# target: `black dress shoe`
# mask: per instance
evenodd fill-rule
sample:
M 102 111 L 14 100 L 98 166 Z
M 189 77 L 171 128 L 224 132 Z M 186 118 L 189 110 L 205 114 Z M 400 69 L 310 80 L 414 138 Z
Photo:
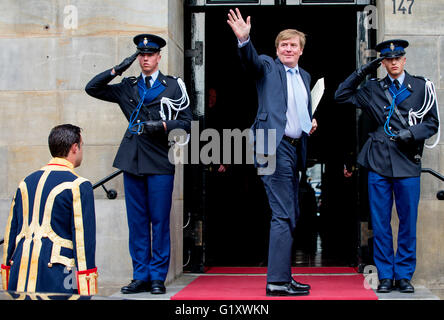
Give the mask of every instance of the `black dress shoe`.
M 130 284 L 121 288 L 121 292 L 124 294 L 131 294 L 143 292 L 147 292 L 150 290 L 149 283 L 141 280 L 132 280 Z
M 299 289 L 295 289 L 292 285 L 291 283 L 280 285 L 269 283 L 268 283 L 266 287 L 266 295 L 269 296 L 296 296 L 307 295 L 309 294 L 309 290 Z
M 393 289 L 393 283 L 392 279 L 381 279 L 377 288 L 377 292 L 380 293 L 388 293 L 392 291 Z
M 302 291 L 306 290 L 310 290 L 311 288 L 311 286 L 307 284 L 305 284 L 298 282 L 292 278 L 291 280 L 291 284 L 294 289 L 297 290 L 302 290 Z
M 413 286 L 408 279 L 402 279 L 400 280 L 396 280 L 395 283 L 397 289 L 398 287 L 399 292 L 406 293 L 414 293 L 414 288 Z
M 153 280 L 151 283 L 151 293 L 154 294 L 165 294 L 166 290 L 165 286 L 163 281 L 159 280 Z

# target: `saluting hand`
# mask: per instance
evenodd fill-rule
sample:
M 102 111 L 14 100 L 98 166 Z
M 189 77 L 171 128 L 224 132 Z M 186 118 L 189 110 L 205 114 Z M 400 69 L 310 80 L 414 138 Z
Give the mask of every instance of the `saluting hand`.
M 118 65 L 113 68 L 114 73 L 118 75 L 120 75 L 130 67 L 131 65 L 136 59 L 140 52 L 139 50 L 135 50 L 137 51 L 132 55 L 131 56 L 126 58 Z
M 369 74 L 376 71 L 379 67 L 381 65 L 381 61 L 385 59 L 383 57 L 379 57 L 360 67 L 357 71 L 358 75 L 362 77 L 364 77 Z
M 228 18 L 227 23 L 229 24 L 237 38 L 242 42 L 246 41 L 248 39 L 251 27 L 250 18 L 250 16 L 247 17 L 246 22 L 244 20 L 238 8 L 235 8 L 236 12 L 234 12 L 231 8 L 228 14 Z

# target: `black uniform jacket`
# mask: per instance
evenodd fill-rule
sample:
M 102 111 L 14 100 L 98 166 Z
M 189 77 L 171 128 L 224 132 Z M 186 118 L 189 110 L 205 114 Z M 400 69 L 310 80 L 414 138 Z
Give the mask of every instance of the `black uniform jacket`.
M 424 117 L 421 123 L 420 119 L 416 125 L 408 126 L 408 119 L 409 110 L 418 111 L 423 106 L 425 94 L 425 81 L 423 77 L 412 76 L 406 72 L 403 84 L 410 92 L 409 96 L 397 106 L 401 116 L 405 119 L 406 127 L 394 111 L 389 124 L 393 133 L 408 128 L 413 136 L 413 140 L 407 143 L 397 142 L 390 138 L 384 131 L 384 124 L 389 114 L 391 102 L 387 96 L 391 81 L 388 76 L 383 79 L 371 79 L 362 87 L 357 89 L 362 80 L 355 71 L 341 84 L 335 94 L 336 101 L 343 103 L 351 103 L 367 112 L 377 128 L 374 132 L 369 133 L 369 138 L 364 145 L 358 157 L 358 163 L 367 168 L 383 176 L 399 178 L 421 176 L 421 158 L 424 145 L 424 140 L 432 136 L 437 132 L 439 123 L 437 113 L 436 103 Z
M 127 129 L 122 140 L 114 161 L 113 166 L 129 173 L 137 175 L 150 174 L 174 174 L 175 168 L 174 164 L 170 163 L 168 156 L 169 147 L 168 142 L 168 133 L 174 129 L 182 129 L 189 133 L 191 128 L 192 112 L 190 106 L 184 110 L 180 111 L 175 120 L 170 120 L 166 120 L 167 132 L 161 132 L 153 134 L 149 134 L 145 129 L 141 135 L 132 133 Z M 111 75 L 111 68 L 95 76 L 87 85 L 85 90 L 89 95 L 102 100 L 118 103 L 128 122 L 133 112 L 137 107 L 141 98 L 138 89 L 138 82 L 142 76 L 125 78 L 120 83 L 111 85 L 107 84 L 116 76 Z M 149 120 L 161 120 L 160 111 L 160 102 L 162 97 L 167 97 L 174 100 L 178 99 L 182 97 L 182 92 L 176 78 L 169 76 L 165 76 L 160 71 L 157 80 L 166 88 L 150 102 L 143 105 L 137 118 L 141 122 Z M 177 113 L 172 110 L 173 118 Z M 168 117 L 168 112 L 165 108 L 164 112 Z

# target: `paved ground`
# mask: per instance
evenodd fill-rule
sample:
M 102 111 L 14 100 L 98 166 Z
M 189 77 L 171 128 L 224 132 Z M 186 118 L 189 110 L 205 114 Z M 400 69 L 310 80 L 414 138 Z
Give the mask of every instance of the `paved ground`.
M 180 277 L 171 283 L 166 286 L 167 290 L 166 294 L 162 295 L 154 295 L 149 292 L 144 293 L 130 294 L 122 294 L 119 289 L 126 284 L 115 284 L 109 283 L 99 287 L 99 294 L 103 296 L 108 296 L 114 298 L 126 299 L 149 300 L 170 300 L 170 298 L 199 276 L 194 274 L 185 274 Z
M 124 284 L 118 284 L 106 283 L 99 287 L 99 294 L 102 296 L 108 296 L 115 299 L 125 299 L 148 300 L 168 300 L 192 281 L 197 278 L 201 274 L 184 274 L 167 286 L 167 293 L 164 295 L 154 295 L 150 293 L 141 293 L 128 295 L 120 293 L 120 289 Z M 399 291 L 393 291 L 390 293 L 376 293 L 376 294 L 380 300 L 444 300 L 444 289 L 431 290 L 423 286 L 415 286 L 415 293 L 411 294 L 400 293 Z

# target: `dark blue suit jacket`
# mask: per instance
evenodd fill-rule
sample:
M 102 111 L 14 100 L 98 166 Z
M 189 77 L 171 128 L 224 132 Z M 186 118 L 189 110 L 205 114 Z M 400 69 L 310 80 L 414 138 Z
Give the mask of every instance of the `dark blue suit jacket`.
M 284 66 L 278 58 L 274 59 L 266 55 L 258 55 L 250 39 L 247 44 L 239 49 L 241 60 L 247 71 L 250 74 L 255 77 L 258 97 L 258 111 L 254 122 L 251 128 L 255 139 L 255 152 L 261 154 L 274 154 L 275 150 L 269 150 L 267 129 L 276 129 L 276 142 L 275 147 L 277 148 L 283 137 L 287 121 L 286 116 L 288 95 L 287 90 L 287 79 Z M 301 137 L 301 142 L 299 150 L 300 154 L 298 158 L 298 168 L 302 170 L 306 164 L 307 134 L 303 133 Z M 311 77 L 306 71 L 299 67 L 300 73 L 306 88 L 309 102 L 308 107 L 310 118 L 312 118 L 312 109 L 310 87 Z M 264 129 L 265 133 L 263 141 L 258 142 L 257 135 L 257 129 Z

